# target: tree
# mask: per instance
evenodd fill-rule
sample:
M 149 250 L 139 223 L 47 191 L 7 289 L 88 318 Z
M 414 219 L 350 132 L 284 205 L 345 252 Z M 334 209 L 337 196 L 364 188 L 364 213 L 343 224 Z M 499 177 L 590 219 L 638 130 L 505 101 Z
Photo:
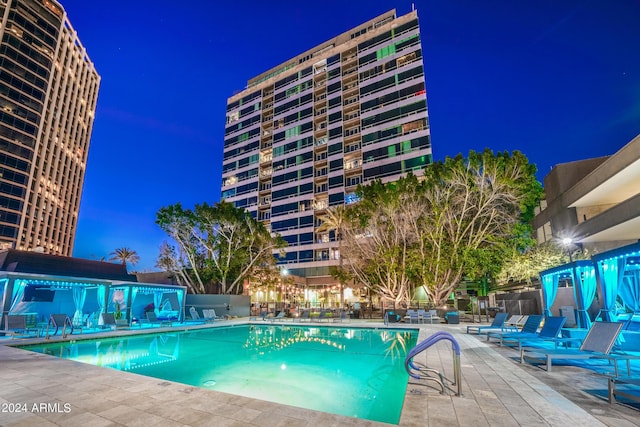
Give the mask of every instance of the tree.
M 333 207 L 328 208 L 325 214 L 320 217 L 322 223 L 317 230 L 319 232 L 334 232 L 338 246 L 339 262 L 339 268 L 336 274 L 340 283 L 340 301 L 341 307 L 344 303 L 344 286 L 343 282 L 344 278 L 343 271 L 343 259 L 344 257 L 342 253 L 342 236 L 347 219 L 346 208 L 344 205 L 338 205 Z
M 134 265 L 138 263 L 140 259 L 136 251 L 130 249 L 126 247 L 121 247 L 123 248 L 118 248 L 109 254 L 110 256 L 109 261 L 118 261 L 122 263 L 126 267 L 127 263 Z
M 470 152 L 468 158 L 460 156 L 435 163 L 426 168 L 421 180 L 411 174 L 387 185 L 377 181 L 358 190 L 361 200 L 353 210 L 353 215 L 345 232 L 344 246 L 349 268 L 357 278 L 384 297 L 400 302 L 410 300 L 413 288 L 422 286 L 435 305 L 441 305 L 458 285 L 463 275 L 474 278 L 497 274 L 505 257 L 513 247 L 525 246 L 531 239 L 531 229 L 527 222 L 542 194 L 541 187 L 535 178 L 535 167 L 519 152 L 493 154 L 489 149 L 481 153 Z
M 188 287 L 192 293 L 204 293 L 204 287 L 198 288 L 198 284 L 194 281 L 194 277 L 191 270 L 184 267 L 188 264 L 184 256 L 179 256 L 174 246 L 165 241 L 161 245 L 159 249 L 159 255 L 156 261 L 156 267 L 173 274 L 172 275 L 179 283 Z M 196 289 L 201 290 L 201 292 L 197 292 Z
M 504 263 L 502 269 L 496 277 L 499 285 L 503 285 L 512 282 L 522 282 L 531 284 L 533 278 L 538 278 L 540 272 L 569 262 L 570 258 L 567 250 L 555 241 L 549 241 L 541 244 L 535 244 L 521 251 L 515 248 Z M 584 259 L 589 259 L 590 255 L 587 251 L 581 250 L 576 250 L 571 252 L 571 259 L 575 260 Z
M 355 279 L 383 298 L 401 304 L 409 302 L 411 294 L 411 249 L 417 240 L 409 226 L 410 221 L 421 212 L 405 185 L 409 182 L 405 179 L 391 184 L 383 184 L 379 181 L 375 181 L 369 185 L 358 189 L 361 201 L 348 210 L 348 220 L 343 229 L 343 243 L 346 266 Z M 417 182 L 414 176 L 412 182 Z
M 241 292 L 244 281 L 250 277 L 257 268 L 275 268 L 275 260 L 273 253 L 284 246 L 284 242 L 279 236 L 273 237 L 263 224 L 253 218 L 250 213 L 242 209 L 235 208 L 232 204 L 223 201 L 211 206 L 206 203 L 196 205 L 193 210 L 183 209 L 180 203 L 162 208 L 157 213 L 156 222 L 177 244 L 178 250 L 168 245 L 161 252 L 158 262 L 180 272 L 176 276 L 195 293 L 210 293 L 214 291 L 225 294 L 236 294 Z
M 418 281 L 436 305 L 441 305 L 458 285 L 463 274 L 476 278 L 497 273 L 509 249 L 530 242 L 531 238 L 530 218 L 542 195 L 542 188 L 535 175 L 536 169 L 521 152 L 516 151 L 511 154 L 504 152 L 495 154 L 488 149 L 481 153 L 471 151 L 466 159 L 460 155 L 432 165 L 426 169 L 422 183 L 422 194 L 425 206 L 424 215 L 413 227 L 420 237 L 415 263 L 418 267 L 414 272 Z

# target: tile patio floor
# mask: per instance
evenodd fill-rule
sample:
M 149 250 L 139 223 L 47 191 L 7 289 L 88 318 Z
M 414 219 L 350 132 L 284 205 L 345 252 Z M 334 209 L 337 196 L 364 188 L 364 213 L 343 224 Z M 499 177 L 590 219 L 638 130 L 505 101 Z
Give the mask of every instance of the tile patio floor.
M 381 426 L 385 424 L 313 411 L 217 392 L 61 359 L 0 345 L 0 411 L 0 426 L 150 426 L 258 426 L 262 427 L 277 426 Z M 441 394 L 434 388 L 409 381 L 400 426 L 627 426 L 640 426 L 640 411 L 620 404 L 613 405 L 586 391 L 596 389 L 606 393 L 606 380 L 592 371 L 573 366 L 555 366 L 551 374 L 531 365 L 518 363 L 516 350 L 500 347 L 463 333 L 466 325 L 402 325 L 420 328 L 420 342 L 438 329 L 448 330 L 457 338 L 462 350 L 463 395 Z M 420 356 L 429 366 L 444 370 L 446 375 L 452 377 L 452 357 L 450 343 L 442 341 Z M 10 411 L 4 403 L 27 403 L 27 412 Z M 351 326 L 382 326 L 380 321 L 352 321 Z M 34 411 L 34 404 L 52 404 L 43 412 Z M 233 320 L 241 324 L 247 320 Z M 0 344 L 11 342 L 5 339 Z

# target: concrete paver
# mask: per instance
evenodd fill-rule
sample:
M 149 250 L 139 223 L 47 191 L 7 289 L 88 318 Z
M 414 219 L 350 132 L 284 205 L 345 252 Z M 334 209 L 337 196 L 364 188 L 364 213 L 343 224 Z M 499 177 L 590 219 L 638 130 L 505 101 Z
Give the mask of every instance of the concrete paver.
M 29 406 L 26 412 L 6 411 L 0 414 L 0 425 L 5 426 L 138 426 L 309 426 L 381 426 L 386 424 L 303 409 L 217 392 L 113 370 L 106 371 L 102 368 L 0 345 L 0 404 L 23 402 Z M 531 365 L 521 365 L 514 350 L 490 344 L 464 332 L 466 325 L 413 325 L 399 324 L 400 328 L 415 327 L 420 329 L 419 341 L 439 330 L 447 330 L 455 336 L 461 348 L 463 396 L 457 397 L 451 392 L 440 393 L 435 384 L 410 379 L 399 426 L 555 426 L 578 425 L 582 427 L 597 426 L 640 426 L 640 411 L 620 405 L 612 405 L 585 390 L 607 388 L 605 379 L 588 370 L 569 366 L 558 366 L 550 373 Z M 417 356 L 417 360 L 441 371 L 453 379 L 453 361 L 450 343 L 443 341 Z M 32 411 L 31 404 L 49 403 L 49 411 Z M 381 326 L 380 322 L 351 322 L 351 326 Z M 57 406 L 63 410 L 53 411 Z

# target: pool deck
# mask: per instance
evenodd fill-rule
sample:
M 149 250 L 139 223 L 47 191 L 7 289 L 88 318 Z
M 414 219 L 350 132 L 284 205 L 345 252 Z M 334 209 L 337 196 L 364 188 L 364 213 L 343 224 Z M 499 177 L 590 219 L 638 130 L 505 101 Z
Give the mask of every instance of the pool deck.
M 0 339 L 0 426 L 163 426 L 287 426 L 383 426 L 387 424 L 340 416 L 252 399 L 99 367 L 13 348 L 4 344 L 34 342 L 27 339 Z M 467 324 L 457 325 L 398 325 L 420 329 L 420 342 L 439 329 L 453 333 L 461 348 L 462 396 L 458 397 L 451 393 L 442 394 L 435 388 L 409 380 L 399 426 L 582 426 L 640 426 L 640 411 L 621 404 L 610 405 L 606 400 L 606 379 L 589 369 L 565 365 L 555 366 L 549 373 L 535 366 L 518 362 L 518 353 L 512 349 L 499 347 L 464 333 Z M 442 341 L 416 358 L 444 372 L 448 377 L 452 376 L 452 355 L 450 343 Z M 382 321 L 353 321 L 346 323 L 320 325 L 325 326 L 383 327 Z M 216 323 L 215 326 L 247 323 L 247 318 Z M 118 335 L 140 333 L 139 331 L 118 331 Z M 98 334 L 84 334 L 85 338 L 97 338 Z M 173 329 L 186 329 L 181 326 L 152 330 Z

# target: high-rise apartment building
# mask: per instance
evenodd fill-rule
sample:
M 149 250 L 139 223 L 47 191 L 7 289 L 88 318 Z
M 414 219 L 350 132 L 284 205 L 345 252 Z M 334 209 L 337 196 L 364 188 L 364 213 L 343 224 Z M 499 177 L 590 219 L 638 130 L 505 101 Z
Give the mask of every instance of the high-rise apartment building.
M 398 18 L 392 10 L 297 56 L 248 81 L 246 89 L 228 99 L 223 164 L 222 198 L 248 210 L 288 242 L 286 257 L 279 260 L 293 274 L 306 278 L 309 286 L 331 283 L 329 267 L 338 264 L 339 255 L 334 233 L 317 231 L 328 207 L 356 202 L 355 188 L 376 179 L 390 182 L 411 171 L 418 176 L 432 159 L 419 25 L 416 10 Z
M 70 256 L 72 253 L 90 139 L 96 106 L 100 78 L 71 25 L 62 6 L 53 0 L 0 0 L 0 108 L 0 248 L 10 247 L 27 250 L 39 249 L 49 253 Z

